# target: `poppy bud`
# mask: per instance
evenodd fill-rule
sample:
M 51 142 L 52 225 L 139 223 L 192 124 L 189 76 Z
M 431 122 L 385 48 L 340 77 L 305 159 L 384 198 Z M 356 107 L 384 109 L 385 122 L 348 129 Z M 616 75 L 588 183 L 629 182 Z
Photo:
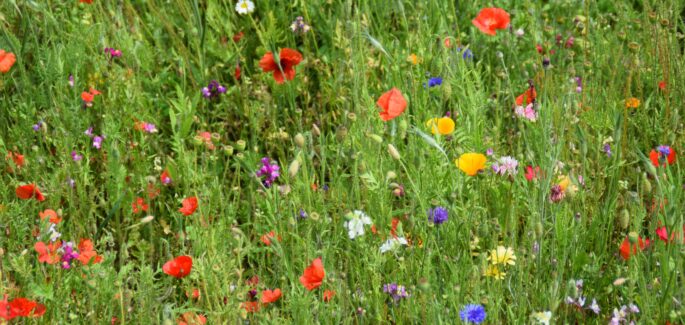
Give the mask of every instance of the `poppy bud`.
M 388 171 L 386 174 L 386 181 L 392 180 L 396 178 L 397 178 L 397 174 L 393 171 Z
M 317 137 L 321 135 L 321 131 L 320 130 L 316 124 L 312 124 L 312 134 Z
M 295 135 L 294 140 L 295 144 L 300 148 L 303 148 L 305 144 L 305 137 L 300 133 L 299 133 Z
M 371 138 L 371 139 L 379 144 L 382 144 L 383 142 L 383 141 L 382 137 L 376 134 L 368 133 L 367 132 L 367 137 Z
M 646 173 L 643 173 L 642 176 L 642 187 L 644 192 L 647 193 L 651 193 L 652 189 L 652 187 L 651 182 L 650 182 Z
M 639 240 L 639 236 L 636 232 L 632 231 L 628 233 L 628 237 L 629 241 L 631 244 L 637 244 Z
M 409 126 L 407 120 L 403 119 L 404 120 L 400 120 L 399 124 L 400 138 L 404 139 L 405 137 L 406 139 L 406 134 Z
M 222 147 L 223 151 L 227 156 L 229 156 L 233 155 L 234 149 L 232 146 L 228 145 Z
M 298 172 L 300 167 L 300 163 L 298 159 L 294 159 L 289 166 L 288 171 L 290 177 L 293 178 L 295 177 Z
M 629 227 L 630 219 L 630 215 L 628 210 L 626 209 L 622 209 L 619 215 L 618 220 L 618 221 L 620 228 L 625 230 L 626 229 Z
M 235 144 L 238 151 L 244 151 L 246 147 L 246 141 L 242 140 L 237 140 Z
M 400 160 L 401 158 L 399 151 L 398 151 L 394 145 L 390 144 L 388 144 L 388 146 L 387 150 L 391 157 L 396 160 Z
M 239 160 L 243 160 L 245 156 L 243 156 L 245 155 L 241 152 L 238 153 L 234 156 Z

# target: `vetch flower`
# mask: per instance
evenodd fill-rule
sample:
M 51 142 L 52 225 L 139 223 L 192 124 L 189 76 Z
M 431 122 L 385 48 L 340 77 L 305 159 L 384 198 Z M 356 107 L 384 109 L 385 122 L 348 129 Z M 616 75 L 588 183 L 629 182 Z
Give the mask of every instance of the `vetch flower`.
M 409 294 L 406 290 L 406 289 L 403 285 L 399 285 L 395 283 L 391 283 L 387 284 L 383 284 L 383 292 L 389 294 L 395 303 L 399 302 L 401 299 L 406 298 L 410 295 Z
M 397 117 L 403 113 L 407 106 L 407 102 L 399 89 L 393 87 L 393 88 L 382 95 L 376 102 L 377 106 L 381 108 L 380 116 L 383 121 L 388 121 L 393 119 Z
M 469 304 L 464 306 L 459 313 L 461 320 L 467 323 L 479 324 L 483 322 L 487 315 L 484 307 L 480 305 L 474 304 Z
M 533 103 L 529 104 L 525 107 L 521 106 L 516 106 L 514 111 L 515 115 L 519 117 L 524 118 L 532 122 L 536 122 L 537 120 L 537 113 L 534 108 L 534 107 Z
M 481 10 L 476 18 L 471 21 L 479 30 L 488 35 L 492 36 L 496 35 L 496 30 L 501 29 L 507 28 L 510 22 L 510 17 L 508 13 L 504 10 L 500 8 L 485 8 Z
M 114 48 L 109 48 L 109 47 L 104 49 L 104 53 L 109 54 L 109 59 L 110 61 L 115 58 L 118 58 L 122 56 L 122 51 Z
M 62 268 L 65 269 L 70 269 L 71 267 L 71 262 L 73 259 L 77 259 L 80 255 L 75 251 L 74 250 L 74 244 L 71 242 L 64 242 L 61 248 L 63 254 L 61 258 L 62 264 Z
M 236 12 L 237 12 L 242 15 L 252 13 L 255 9 L 254 3 L 252 1 L 248 0 L 239 0 L 236 4 L 235 8 Z
M 280 51 L 278 60 L 277 62 L 272 52 L 267 52 L 260 60 L 259 64 L 263 71 L 264 72 L 272 72 L 273 77 L 277 84 L 283 84 L 285 80 L 292 81 L 296 75 L 295 66 L 299 65 L 303 58 L 301 53 L 296 50 L 288 48 L 284 48 Z
M 221 94 L 225 93 L 226 92 L 226 88 L 220 84 L 217 80 L 212 80 L 208 85 L 207 87 L 203 87 L 201 91 L 202 91 L 203 97 L 210 99 L 217 97 Z
M 485 168 L 486 157 L 482 154 L 478 153 L 463 153 L 455 162 L 456 166 L 462 171 L 469 176 L 475 176 L 477 173 Z
M 99 150 L 101 149 L 103 140 L 104 140 L 103 136 L 95 136 L 93 137 L 93 141 L 92 143 L 93 147 L 94 147 Z
M 344 227 L 348 229 L 348 235 L 351 240 L 359 236 L 364 235 L 365 231 L 364 226 L 373 224 L 371 218 L 362 211 L 356 210 L 347 214 L 346 217 L 349 220 L 344 223 Z

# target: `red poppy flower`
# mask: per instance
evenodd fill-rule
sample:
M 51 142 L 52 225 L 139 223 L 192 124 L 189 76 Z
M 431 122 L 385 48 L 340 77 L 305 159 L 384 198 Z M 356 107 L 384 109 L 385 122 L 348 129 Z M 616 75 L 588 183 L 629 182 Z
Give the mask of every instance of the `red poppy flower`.
M 619 249 L 620 254 L 624 260 L 629 260 L 630 256 L 637 254 L 637 249 L 644 250 L 650 243 L 649 239 L 644 240 L 638 236 L 638 241 L 637 245 L 631 244 L 628 237 L 625 238 L 621 245 Z
M 46 311 L 46 307 L 42 304 L 36 302 L 25 298 L 16 298 L 8 303 L 9 309 L 10 317 L 39 317 L 43 315 Z
M 192 292 L 186 292 L 186 297 L 194 299 L 199 300 L 199 299 L 201 295 L 200 291 L 198 288 L 194 288 L 193 287 Z
M 294 67 L 298 65 L 302 60 L 302 54 L 296 50 L 284 48 L 280 50 L 279 58 L 279 62 L 276 62 L 272 52 L 267 52 L 262 58 L 259 63 L 264 72 L 273 72 L 274 80 L 279 84 L 283 84 L 286 78 L 289 81 L 294 79 L 296 73 Z M 280 62 L 280 68 L 278 67 Z
M 670 238 L 669 239 L 667 228 L 664 226 L 660 227 L 656 229 L 656 233 L 660 240 L 661 240 L 665 243 L 667 243 L 671 242 L 675 239 L 677 235 L 678 238 L 682 238 L 682 235 L 685 234 L 685 224 L 683 227 L 683 233 L 676 235 L 678 234 L 675 232 L 677 231 L 673 231 L 670 236 Z
M 9 71 L 16 61 L 16 58 L 14 54 L 10 52 L 5 52 L 4 50 L 0 50 L 0 72 L 5 73 L 9 72 Z
M 278 238 L 276 239 L 280 242 L 281 241 L 281 237 L 276 235 L 274 231 L 270 231 L 270 232 L 264 235 L 262 235 L 260 239 L 265 245 L 270 246 L 271 244 L 271 239 Z
M 234 72 L 234 76 L 236 80 L 240 80 L 241 76 L 241 69 L 239 64 L 237 65 L 236 66 Z
M 37 242 L 34 246 L 35 251 L 39 254 L 39 262 L 44 263 L 51 264 L 55 264 L 60 261 L 61 257 L 58 253 L 58 251 L 61 247 L 61 242 L 57 241 L 57 242 L 46 244 L 42 242 Z
M 244 309 L 249 313 L 253 313 L 259 311 L 260 307 L 258 302 L 256 301 L 247 301 L 249 302 L 245 302 L 241 303 L 240 307 Z
M 48 220 L 50 223 L 57 224 L 62 220 L 59 216 L 54 210 L 50 209 L 47 209 L 39 213 L 40 220 L 44 220 L 45 218 L 49 218 Z
M 28 184 L 26 185 L 20 186 L 16 188 L 16 195 L 21 199 L 25 200 L 29 199 L 34 198 L 41 202 L 45 200 L 45 198 L 38 188 L 35 184 Z
M 395 238 L 397 238 L 397 229 L 400 222 L 401 221 L 397 218 L 393 218 L 391 221 L 391 235 Z
M 324 302 L 328 302 L 331 301 L 334 296 L 335 296 L 336 292 L 331 290 L 325 290 L 323 294 L 322 298 Z
M 485 8 L 481 10 L 476 18 L 472 20 L 473 24 L 484 33 L 490 35 L 496 35 L 496 30 L 501 29 L 507 28 L 510 22 L 510 17 L 508 13 L 504 10 L 500 8 Z
M 0 301 L 0 319 L 9 320 L 13 319 L 15 316 L 10 313 L 9 303 L 7 300 L 7 295 L 4 295 L 3 299 L 1 300 Z
M 180 279 L 190 274 L 192 267 L 193 262 L 191 256 L 179 256 L 174 259 L 167 262 L 163 265 L 163 272 L 167 274 Z
M 136 214 L 140 212 L 140 211 L 147 212 L 149 207 L 146 203 L 145 205 L 144 199 L 140 197 L 138 197 L 132 204 L 132 209 L 134 214 Z
M 654 149 L 651 150 L 650 155 L 650 159 L 652 163 L 655 167 L 670 165 L 674 163 L 676 158 L 676 154 L 675 150 L 671 147 L 669 147 L 669 151 L 668 155 L 664 155 L 664 154 Z
M 277 301 L 281 298 L 282 294 L 281 289 L 277 288 L 273 290 L 266 290 L 262 291 L 261 303 L 266 304 L 273 303 Z
M 23 167 L 24 163 L 24 155 L 23 155 L 9 151 L 6 156 L 6 160 L 9 159 L 11 159 L 18 168 L 19 168 Z
M 393 87 L 392 89 L 385 93 L 378 99 L 376 103 L 382 110 L 380 113 L 380 116 L 383 121 L 388 121 L 393 119 L 401 115 L 404 111 L 406 109 L 407 103 L 406 99 L 402 95 L 401 91 Z
M 527 181 L 531 181 L 539 177 L 540 175 L 540 167 L 534 167 L 529 165 L 529 166 L 526 167 L 525 179 L 526 177 Z
M 531 104 L 536 98 L 537 95 L 534 87 L 529 87 L 525 92 L 516 98 L 516 105 L 519 106 L 523 106 L 525 101 L 525 105 Z
M 664 90 L 666 90 L 666 87 L 667 85 L 665 81 L 660 81 L 658 84 L 659 89 L 663 91 Z
M 180 325 L 202 325 L 206 324 L 207 320 L 206 317 L 200 314 L 197 314 L 193 312 L 187 312 L 182 314 L 180 318 L 177 319 L 177 324 Z
M 172 180 L 168 171 L 168 170 L 165 169 L 160 176 L 160 181 L 165 185 L 169 185 L 172 181 Z
M 182 206 L 179 210 L 183 215 L 188 216 L 192 215 L 194 213 L 198 206 L 198 199 L 195 197 L 187 197 L 189 198 L 185 198 L 182 202 Z
M 103 258 L 102 256 L 98 255 L 94 248 L 92 241 L 88 239 L 81 239 L 78 245 L 79 255 L 78 260 L 84 265 L 88 265 L 92 260 L 92 264 L 96 264 L 102 262 Z
M 321 285 L 323 280 L 325 276 L 325 271 L 322 262 L 321 258 L 316 258 L 318 259 L 313 260 L 309 267 L 305 269 L 303 275 L 299 279 L 300 283 L 308 290 L 310 291 L 317 288 Z
M 83 101 L 87 103 L 91 103 L 96 95 L 100 95 L 102 93 L 97 90 L 93 88 L 90 88 L 89 92 L 82 92 L 81 97 Z
M 244 35 L 244 32 L 240 31 L 241 32 L 236 33 L 232 38 L 235 43 L 236 41 L 236 43 L 240 41 Z

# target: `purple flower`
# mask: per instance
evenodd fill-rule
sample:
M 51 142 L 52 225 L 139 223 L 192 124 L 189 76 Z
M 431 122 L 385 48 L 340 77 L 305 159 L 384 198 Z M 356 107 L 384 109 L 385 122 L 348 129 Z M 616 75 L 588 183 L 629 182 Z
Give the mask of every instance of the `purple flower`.
M 408 292 L 407 292 L 405 287 L 401 285 L 397 285 L 396 283 L 391 283 L 383 285 L 383 292 L 390 294 L 396 304 L 398 302 L 403 298 L 405 298 L 409 296 Z
M 106 48 L 105 47 L 104 52 L 109 54 L 110 56 L 110 60 L 114 59 L 112 58 L 117 58 L 122 56 L 122 51 L 112 48 Z
M 201 89 L 202 93 L 205 98 L 210 99 L 218 96 L 226 92 L 226 88 L 218 83 L 216 80 L 212 80 L 208 85 L 208 86 Z
M 599 315 L 600 311 L 600 308 L 598 304 L 597 303 L 596 299 L 593 298 L 591 305 L 587 308 L 589 309 L 595 313 L 597 315 Z
M 607 157 L 611 157 L 612 155 L 611 151 L 611 147 L 609 143 L 605 143 L 603 147 L 603 150 L 607 156 Z
M 439 206 L 431 210 L 430 208 L 428 211 L 428 217 L 429 221 L 435 223 L 433 224 L 439 225 L 447 221 L 448 219 L 448 211 L 444 208 Z
M 62 261 L 62 267 L 65 269 L 69 269 L 71 266 L 71 261 L 79 257 L 79 254 L 73 250 L 73 245 L 75 245 L 71 242 L 67 242 L 63 243 L 62 248 L 63 254 L 61 259 Z
M 74 87 L 74 79 L 73 75 L 70 75 L 68 79 L 68 84 L 72 87 Z
M 98 150 L 101 149 L 103 138 L 102 136 L 97 136 L 93 137 L 93 147 L 97 148 Z
M 304 20 L 305 19 L 301 16 L 297 16 L 295 21 L 293 21 L 290 27 L 290 28 L 294 33 L 298 33 L 303 34 L 308 32 L 311 28 Z
M 32 128 L 35 131 L 40 131 L 41 127 L 43 126 L 43 122 L 41 121 L 37 122 L 39 123 L 33 125 Z
M 459 313 L 461 320 L 468 323 L 472 323 L 477 324 L 482 323 L 485 319 L 487 314 L 483 306 L 474 304 L 468 304 Z
M 143 130 L 148 133 L 156 133 L 157 131 L 155 124 L 145 122 L 144 124 L 143 122 Z
M 441 85 L 443 81 L 444 80 L 440 77 L 433 77 L 429 79 L 427 83 L 424 83 L 424 88 L 428 87 L 429 88 Z
M 664 157 L 670 156 L 671 150 L 670 146 L 662 145 L 661 145 L 657 147 L 657 151 Z
M 462 55 L 462 59 L 467 60 L 471 59 L 473 58 L 473 54 L 471 50 L 467 48 L 467 49 L 464 50 Z M 459 47 L 456 49 L 458 53 L 460 53 L 462 52 L 462 48 L 460 47 Z
M 67 180 L 67 184 L 72 188 L 74 188 L 75 184 L 75 180 L 71 178 L 68 178 Z
M 279 167 L 276 163 L 271 163 L 268 157 L 261 158 L 262 166 L 256 173 L 257 177 L 263 178 L 262 183 L 267 188 L 271 187 L 274 181 L 280 176 L 279 171 Z
M 494 150 L 492 148 L 488 148 L 486 151 L 486 155 L 488 156 L 492 156 L 494 154 Z
M 89 127 L 84 133 L 86 136 L 87 134 L 87 136 L 92 138 L 93 136 L 93 127 Z
M 575 80 L 577 85 L 576 90 L 577 93 L 581 93 L 582 91 L 582 81 L 581 77 L 576 77 Z
M 304 209 L 300 208 L 299 211 L 299 218 L 301 219 L 305 219 L 307 218 L 307 214 Z
M 555 203 L 560 201 L 565 197 L 565 193 L 562 189 L 560 185 L 553 185 L 550 192 L 550 197 L 551 201 Z
M 72 160 L 76 162 L 80 161 L 82 159 L 82 155 L 79 155 L 76 151 L 72 151 L 71 154 Z

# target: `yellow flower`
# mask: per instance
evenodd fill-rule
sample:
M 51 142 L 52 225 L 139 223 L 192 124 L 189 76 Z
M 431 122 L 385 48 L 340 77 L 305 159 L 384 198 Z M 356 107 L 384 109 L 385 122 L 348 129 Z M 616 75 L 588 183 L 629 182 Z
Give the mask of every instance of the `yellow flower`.
M 550 311 L 546 311 L 544 312 L 537 312 L 532 314 L 533 319 L 534 317 L 538 322 L 538 324 L 542 324 L 549 325 L 550 322 L 552 317 L 552 313 Z
M 455 162 L 456 166 L 465 173 L 470 176 L 476 175 L 479 171 L 484 169 L 485 167 L 486 158 L 485 155 L 478 153 L 463 153 Z
M 570 183 L 570 181 L 569 177 L 564 175 L 564 176 L 561 177 L 559 182 L 558 184 L 562 191 L 563 192 L 565 192 Z
M 407 61 L 414 65 L 417 65 L 419 62 L 419 57 L 415 54 L 413 53 L 408 56 Z
M 454 131 L 455 127 L 455 122 L 449 117 L 443 117 L 441 118 L 434 118 L 430 119 L 426 122 L 426 126 L 430 128 L 432 133 L 434 134 L 449 135 Z
M 495 249 L 490 251 L 490 256 L 489 254 L 488 260 L 494 265 L 500 264 L 507 265 L 515 265 L 516 257 L 512 248 L 503 246 L 499 246 Z
M 625 107 L 628 108 L 635 108 L 639 107 L 640 103 L 640 100 L 636 98 L 632 97 L 625 101 Z
M 484 275 L 488 277 L 493 277 L 498 280 L 502 280 L 506 274 L 505 272 L 500 271 L 498 267 L 495 265 L 489 265 L 486 270 L 485 269 Z

